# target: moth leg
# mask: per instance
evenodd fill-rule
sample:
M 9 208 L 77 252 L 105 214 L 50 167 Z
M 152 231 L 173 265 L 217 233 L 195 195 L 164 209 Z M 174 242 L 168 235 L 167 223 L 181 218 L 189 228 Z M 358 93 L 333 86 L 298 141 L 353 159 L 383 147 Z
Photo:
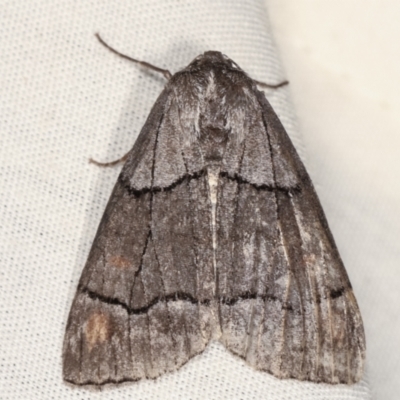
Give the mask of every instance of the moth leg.
M 89 163 L 95 164 L 96 165 L 100 167 L 111 167 L 117 165 L 126 161 L 128 157 L 130 152 L 128 152 L 122 157 L 116 160 L 109 162 L 104 163 L 100 162 L 97 161 L 91 158 L 89 158 Z
M 106 43 L 103 40 L 98 33 L 94 34 L 101 44 L 111 51 L 115 54 L 130 61 L 137 63 L 147 68 L 155 71 L 161 73 L 168 81 L 172 76 L 172 75 L 169 70 L 163 69 L 159 67 L 153 65 L 147 62 L 138 60 L 130 57 L 119 52 L 111 47 Z
M 262 87 L 273 89 L 276 89 L 289 84 L 289 81 L 285 80 L 277 84 L 269 84 L 255 80 L 253 80 L 256 84 Z

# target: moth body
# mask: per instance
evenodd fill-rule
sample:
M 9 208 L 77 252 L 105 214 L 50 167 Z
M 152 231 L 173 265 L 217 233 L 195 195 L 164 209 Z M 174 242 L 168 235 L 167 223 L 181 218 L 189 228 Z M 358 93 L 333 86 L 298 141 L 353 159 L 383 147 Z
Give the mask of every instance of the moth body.
M 63 356 L 63 379 L 78 385 L 116 383 L 156 377 L 174 371 L 205 349 L 210 340 L 219 340 L 226 348 L 256 369 L 266 371 L 277 377 L 331 383 L 355 383 L 362 377 L 365 354 L 364 332 L 360 313 L 347 275 L 311 181 L 280 121 L 257 84 L 229 58 L 218 52 L 206 52 L 172 77 L 156 102 L 119 176 L 97 232 L 72 305 L 65 333 Z

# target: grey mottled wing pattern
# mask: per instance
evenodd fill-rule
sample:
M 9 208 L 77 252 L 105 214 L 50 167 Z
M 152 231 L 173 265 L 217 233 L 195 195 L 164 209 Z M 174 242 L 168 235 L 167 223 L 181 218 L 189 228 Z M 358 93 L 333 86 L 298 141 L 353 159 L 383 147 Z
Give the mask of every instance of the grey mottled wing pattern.
M 119 177 L 100 225 L 81 278 L 68 320 L 64 342 L 63 363 L 64 379 L 75 384 L 99 384 L 154 378 L 166 372 L 175 370 L 206 347 L 211 338 L 217 338 L 233 353 L 243 358 L 256 369 L 267 371 L 278 377 L 330 383 L 355 383 L 362 377 L 365 354 L 365 338 L 360 314 L 351 286 L 310 179 L 281 123 L 262 93 L 257 90 L 255 83 L 230 59 L 218 52 L 206 52 L 172 77 L 153 108 Z
M 207 175 L 200 156 L 182 137 L 177 115 L 180 105 L 167 87 L 157 101 L 120 175 L 106 209 L 80 280 L 77 292 L 69 315 L 64 342 L 63 361 L 64 379 L 75 384 L 97 384 L 112 383 L 156 377 L 166 372 L 175 370 L 204 349 L 210 338 L 212 325 L 209 316 L 209 304 L 215 290 L 212 257 L 212 240 Z
M 221 341 L 227 348 L 257 369 L 268 371 L 278 377 L 332 383 L 355 383 L 362 377 L 365 354 L 365 339 L 360 313 L 351 286 L 310 179 L 282 125 L 263 94 L 256 91 L 257 105 L 250 106 L 249 112 L 255 116 L 242 143 L 228 143 L 220 174 L 217 207 L 217 292 L 220 302 Z

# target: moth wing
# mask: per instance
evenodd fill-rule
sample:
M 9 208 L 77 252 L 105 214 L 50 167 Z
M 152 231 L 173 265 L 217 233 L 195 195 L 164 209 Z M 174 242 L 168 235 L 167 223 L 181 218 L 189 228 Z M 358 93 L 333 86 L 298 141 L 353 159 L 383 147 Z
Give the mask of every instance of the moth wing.
M 207 176 L 201 163 L 201 159 L 184 139 L 179 128 L 178 104 L 173 94 L 166 88 L 154 106 L 132 150 L 116 184 L 97 232 L 72 305 L 65 333 L 63 356 L 63 374 L 65 380 L 79 385 L 112 383 L 157 377 L 165 372 L 175 370 L 204 349 L 210 339 L 212 322 L 209 318 L 207 299 L 211 299 L 214 286 L 212 266 L 212 240 Z
M 233 353 L 243 358 L 256 369 L 265 370 L 278 377 L 332 383 L 354 383 L 361 379 L 365 355 L 365 339 L 361 316 L 350 283 L 311 181 L 280 121 L 262 93 L 256 92 L 258 105 L 247 112 L 259 114 L 250 125 L 242 143 L 228 144 L 225 159 L 220 173 L 217 206 L 217 291 L 220 301 L 221 342 Z

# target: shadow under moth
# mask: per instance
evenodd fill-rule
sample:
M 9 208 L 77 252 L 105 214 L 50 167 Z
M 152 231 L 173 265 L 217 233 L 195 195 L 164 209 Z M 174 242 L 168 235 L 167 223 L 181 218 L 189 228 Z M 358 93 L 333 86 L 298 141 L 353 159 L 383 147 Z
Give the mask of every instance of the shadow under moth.
M 218 340 L 230 351 L 258 370 L 266 371 L 279 378 L 291 378 L 316 382 L 353 384 L 362 378 L 365 355 L 365 339 L 361 315 L 350 283 L 311 180 L 276 114 L 255 81 L 226 56 L 216 51 L 207 51 L 173 76 L 167 71 L 142 62 L 146 66 L 164 74 L 169 80 L 153 107 L 139 136 L 127 157 L 103 216 L 80 280 L 67 322 L 63 351 L 63 375 L 65 380 L 76 385 L 117 383 L 156 377 L 175 370 L 203 351 L 211 340 Z

